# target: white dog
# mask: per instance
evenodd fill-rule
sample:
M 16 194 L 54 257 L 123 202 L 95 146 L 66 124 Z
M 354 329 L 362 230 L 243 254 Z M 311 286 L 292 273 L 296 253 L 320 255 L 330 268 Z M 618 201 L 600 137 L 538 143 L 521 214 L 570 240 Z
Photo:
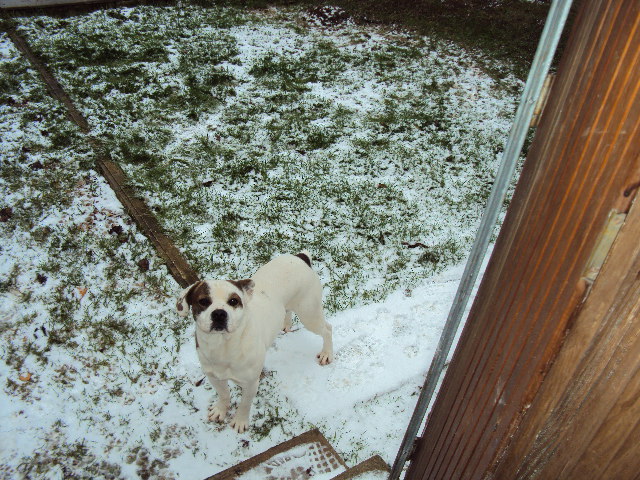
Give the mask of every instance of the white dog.
M 177 309 L 180 316 L 186 317 L 190 306 L 196 323 L 196 348 L 202 368 L 218 394 L 218 401 L 209 408 L 208 421 L 223 421 L 230 405 L 229 379 L 242 387 L 242 397 L 231 425 L 239 434 L 247 430 L 251 405 L 258 388 L 259 378 L 264 364 L 266 352 L 280 331 L 290 331 L 292 311 L 296 313 L 305 328 L 323 337 L 323 348 L 317 356 L 321 365 L 325 365 L 333 361 L 332 326 L 325 321 L 322 306 L 322 288 L 318 275 L 311 269 L 311 257 L 307 251 L 296 255 L 284 255 L 274 259 L 259 269 L 251 279 L 236 281 L 205 280 L 197 282 L 184 290 L 177 302 Z

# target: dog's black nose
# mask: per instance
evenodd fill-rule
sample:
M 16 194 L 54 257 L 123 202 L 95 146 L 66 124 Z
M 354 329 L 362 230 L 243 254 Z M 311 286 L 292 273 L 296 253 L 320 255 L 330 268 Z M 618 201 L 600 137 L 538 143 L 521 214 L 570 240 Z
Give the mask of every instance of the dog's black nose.
M 215 309 L 211 314 L 212 326 L 212 330 L 218 331 L 227 329 L 227 318 L 228 316 L 226 311 L 222 309 Z

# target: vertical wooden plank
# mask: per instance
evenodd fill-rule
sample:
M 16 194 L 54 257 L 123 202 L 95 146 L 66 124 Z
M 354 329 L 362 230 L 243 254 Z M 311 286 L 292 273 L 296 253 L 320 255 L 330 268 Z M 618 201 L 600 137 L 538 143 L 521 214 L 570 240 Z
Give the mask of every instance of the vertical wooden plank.
M 637 190 L 629 190 L 640 178 L 639 95 L 640 75 L 638 22 L 640 3 L 630 0 L 602 1 L 584 2 L 564 55 L 555 84 L 494 252 L 453 359 L 429 419 L 421 447 L 410 467 L 407 478 L 480 478 L 487 475 L 504 454 L 523 417 L 541 386 L 583 301 L 587 286 L 582 280 L 583 270 L 611 209 L 627 210 Z
M 638 448 L 640 444 L 640 416 L 635 416 L 638 420 L 634 423 L 630 423 L 631 430 L 626 440 L 620 449 L 616 453 L 601 476 L 602 479 L 622 479 L 626 473 L 635 470 L 636 474 L 634 480 L 640 479 L 640 469 L 637 464 L 639 455 Z
M 636 430 L 640 415 L 640 292 L 640 202 L 636 201 L 629 213 L 622 229 L 596 282 L 562 348 L 520 427 L 502 456 L 496 469 L 495 478 L 562 478 L 619 479 L 634 478 L 640 471 L 640 444 L 634 441 L 638 434 Z

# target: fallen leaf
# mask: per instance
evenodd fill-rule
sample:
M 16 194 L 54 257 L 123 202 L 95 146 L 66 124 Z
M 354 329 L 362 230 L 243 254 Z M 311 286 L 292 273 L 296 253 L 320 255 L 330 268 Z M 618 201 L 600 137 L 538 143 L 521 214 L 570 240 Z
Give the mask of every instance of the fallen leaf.
M 13 211 L 11 207 L 5 207 L 1 209 L 0 210 L 0 222 L 7 222 L 11 219 L 13 215 Z
M 28 372 L 24 375 L 20 375 L 19 378 L 21 381 L 25 382 L 29 382 L 31 379 L 32 374 L 29 372 Z
M 413 244 L 411 244 L 407 242 L 401 242 L 402 245 L 412 249 L 419 247 L 426 248 L 428 249 L 429 247 L 423 243 L 418 242 Z
M 80 296 L 80 300 L 85 296 L 88 290 L 86 287 L 77 287 L 78 292 Z
M 148 271 L 150 267 L 150 263 L 148 259 L 145 258 L 145 259 L 140 260 L 137 264 L 139 268 L 142 272 L 144 272 Z

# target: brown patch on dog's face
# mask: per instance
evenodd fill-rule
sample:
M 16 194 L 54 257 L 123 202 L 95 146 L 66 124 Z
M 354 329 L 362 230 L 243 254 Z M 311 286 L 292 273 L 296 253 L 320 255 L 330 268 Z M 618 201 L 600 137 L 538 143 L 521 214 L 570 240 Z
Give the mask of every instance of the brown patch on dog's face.
M 210 306 L 212 302 L 210 296 L 209 287 L 207 283 L 203 281 L 200 281 L 191 288 L 187 294 L 186 299 L 187 302 L 191 307 L 194 318 L 195 318 Z
M 242 298 L 236 293 L 232 293 L 229 298 L 227 302 L 228 305 L 235 309 L 238 308 L 242 308 L 243 306 Z

